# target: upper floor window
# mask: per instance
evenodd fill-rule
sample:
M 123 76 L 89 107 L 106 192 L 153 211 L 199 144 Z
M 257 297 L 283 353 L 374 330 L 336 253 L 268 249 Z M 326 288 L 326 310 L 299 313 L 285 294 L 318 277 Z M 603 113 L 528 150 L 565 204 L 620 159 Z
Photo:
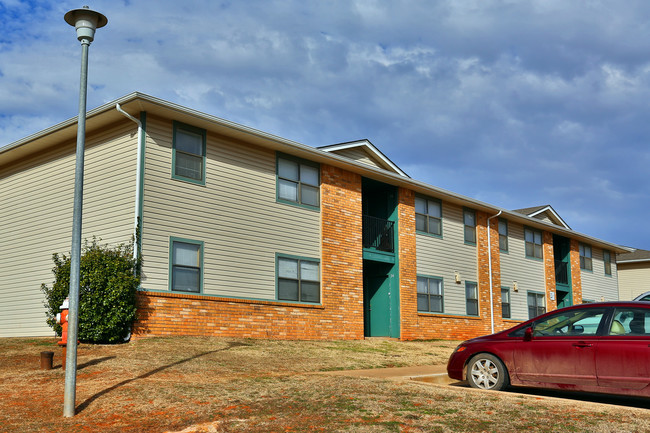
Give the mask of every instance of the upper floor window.
M 476 244 L 476 211 L 468 209 L 464 209 L 463 215 L 464 221 L 464 239 L 466 243 Z
M 612 274 L 612 269 L 611 252 L 607 250 L 603 250 L 603 254 L 604 268 L 605 275 L 611 276 Z
M 593 270 L 592 257 L 592 251 L 591 246 L 583 244 L 579 244 L 580 267 L 581 269 L 591 271 Z
M 443 312 L 443 301 L 442 278 L 437 278 L 425 277 L 417 276 L 417 307 L 418 311 L 429 312 Z
M 206 134 L 205 130 L 177 122 L 173 122 L 173 151 L 172 178 L 178 179 L 200 184 L 205 184 L 206 139 Z
M 479 316 L 478 301 L 478 287 L 476 283 L 472 282 L 466 282 L 466 309 L 467 315 L 475 316 Z
M 524 228 L 525 247 L 525 251 L 526 257 L 532 258 L 543 259 L 542 235 L 541 231 L 529 228 Z
M 507 220 L 499 219 L 498 222 L 499 244 L 499 248 L 501 251 L 508 252 L 508 224 Z
M 312 208 L 318 208 L 320 204 L 320 168 L 318 164 L 284 155 L 277 157 L 277 196 L 280 201 L 301 205 Z
M 416 196 L 415 199 L 415 207 L 416 229 L 418 231 L 435 235 L 440 236 L 442 235 L 442 206 L 440 201 L 432 199 Z
M 509 288 L 502 287 L 501 290 L 501 298 L 502 314 L 502 318 L 511 318 L 511 311 L 510 292 Z
M 171 238 L 170 241 L 170 274 L 170 287 L 172 291 L 195 292 L 201 292 L 202 280 L 203 243 L 199 241 Z
M 320 302 L 320 277 L 319 264 L 318 260 L 291 257 L 285 256 L 277 256 L 277 287 L 279 300 L 316 303 Z

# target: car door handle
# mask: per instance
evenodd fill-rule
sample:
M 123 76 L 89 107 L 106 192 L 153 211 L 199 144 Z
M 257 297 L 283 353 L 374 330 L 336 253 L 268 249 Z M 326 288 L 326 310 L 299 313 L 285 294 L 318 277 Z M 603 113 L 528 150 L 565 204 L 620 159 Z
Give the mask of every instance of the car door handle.
M 581 342 L 577 342 L 579 343 L 574 343 L 573 346 L 576 347 L 580 348 L 591 347 L 593 346 L 593 344 Z

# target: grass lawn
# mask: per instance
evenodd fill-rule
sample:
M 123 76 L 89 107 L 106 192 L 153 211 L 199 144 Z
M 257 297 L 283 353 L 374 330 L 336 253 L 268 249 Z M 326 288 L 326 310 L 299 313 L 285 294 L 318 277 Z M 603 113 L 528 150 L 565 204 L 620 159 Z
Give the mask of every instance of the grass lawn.
M 572 400 L 557 400 L 528 395 L 480 392 L 464 388 L 410 382 L 399 382 L 318 374 L 325 371 L 434 364 L 444 364 L 457 343 L 444 341 L 406 342 L 376 340 L 310 342 L 178 337 L 142 339 L 121 345 L 80 345 L 78 350 L 77 415 L 73 418 L 62 418 L 64 373 L 61 369 L 61 352 L 53 339 L 0 339 L 0 432 L 298 432 L 302 431 L 349 432 L 627 432 L 650 431 L 650 413 L 643 409 L 580 403 Z M 55 369 L 48 371 L 39 370 L 39 353 L 46 350 L 55 351 Z

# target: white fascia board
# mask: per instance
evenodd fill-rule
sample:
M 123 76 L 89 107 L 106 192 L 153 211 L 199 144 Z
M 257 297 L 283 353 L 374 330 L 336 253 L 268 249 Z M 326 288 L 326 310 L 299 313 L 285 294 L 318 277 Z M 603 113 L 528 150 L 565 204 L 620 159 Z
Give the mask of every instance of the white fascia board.
M 402 176 L 410 177 L 388 158 L 368 140 L 360 140 L 356 141 L 343 143 L 319 147 L 320 150 L 327 152 L 331 152 L 353 148 L 362 147 L 393 170 Z
M 570 226 L 563 220 L 551 206 L 547 206 L 537 211 L 530 214 L 529 215 L 529 216 L 534 217 L 542 213 L 549 211 L 561 224 L 561 225 L 567 229 L 571 230 Z

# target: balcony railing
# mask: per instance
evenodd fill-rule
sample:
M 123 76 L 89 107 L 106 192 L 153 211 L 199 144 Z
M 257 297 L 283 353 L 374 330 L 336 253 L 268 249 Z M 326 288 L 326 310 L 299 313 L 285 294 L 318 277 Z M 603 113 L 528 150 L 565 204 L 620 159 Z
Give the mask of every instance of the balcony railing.
M 363 217 L 363 247 L 386 252 L 394 252 L 394 222 L 383 219 L 365 215 Z
M 569 284 L 568 277 L 568 263 L 566 262 L 555 260 L 555 271 L 556 283 L 563 284 Z

